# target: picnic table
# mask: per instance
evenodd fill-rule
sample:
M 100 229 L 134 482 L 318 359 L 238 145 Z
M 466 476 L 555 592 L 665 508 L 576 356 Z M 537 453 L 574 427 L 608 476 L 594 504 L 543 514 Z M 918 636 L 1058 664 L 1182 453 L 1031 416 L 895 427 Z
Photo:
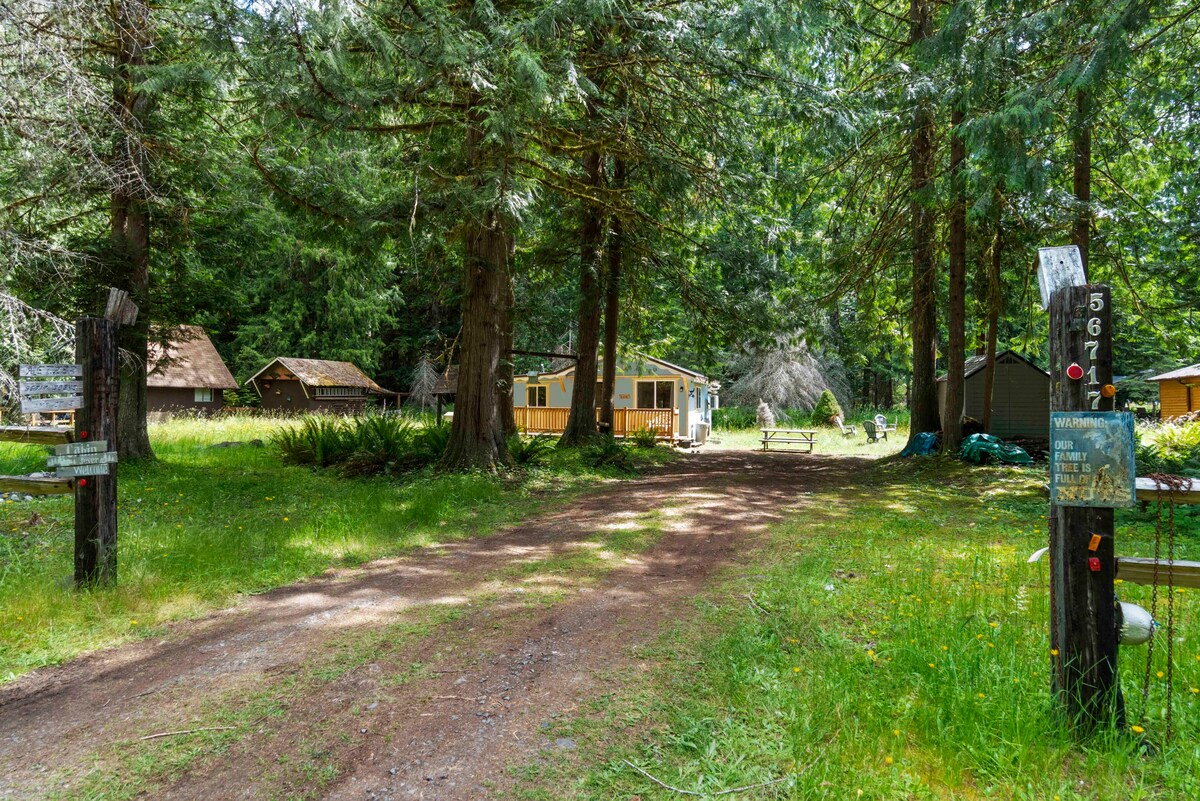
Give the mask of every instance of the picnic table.
M 816 430 L 784 428 L 763 428 L 761 441 L 763 450 L 768 450 L 770 444 L 785 445 L 791 445 L 798 449 L 807 445 L 806 452 L 811 453 L 818 433 Z

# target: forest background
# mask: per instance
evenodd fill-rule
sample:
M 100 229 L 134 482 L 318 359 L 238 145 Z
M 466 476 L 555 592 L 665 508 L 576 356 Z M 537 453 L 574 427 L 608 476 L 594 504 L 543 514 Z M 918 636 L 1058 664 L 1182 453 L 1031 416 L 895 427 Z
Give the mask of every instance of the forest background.
M 466 385 L 489 386 L 539 364 L 508 350 L 578 349 L 583 370 L 607 340 L 686 365 L 724 382 L 728 400 L 807 405 L 828 384 L 847 406 L 911 406 L 914 432 L 937 427 L 933 378 L 975 352 L 1012 348 L 1044 366 L 1046 319 L 1037 302 L 1036 247 L 1074 242 L 1083 252 L 1091 280 L 1114 286 L 1115 372 L 1129 376 L 1198 360 L 1200 113 L 1199 4 L 1184 2 L 845 0 L 805 2 L 549 0 L 312 0 L 10 0 L 0 6 L 0 256 L 3 290 L 68 319 L 98 311 L 104 285 L 129 289 L 145 312 L 121 343 L 133 355 L 122 380 L 144 404 L 144 356 L 152 325 L 202 324 L 240 380 L 278 355 L 353 360 L 391 389 L 407 390 L 419 365 L 464 361 Z M 503 462 L 503 441 L 484 429 L 503 426 L 503 402 L 475 392 L 462 412 L 472 435 L 450 446 L 460 465 Z M 122 422 L 122 451 L 145 439 L 137 404 Z

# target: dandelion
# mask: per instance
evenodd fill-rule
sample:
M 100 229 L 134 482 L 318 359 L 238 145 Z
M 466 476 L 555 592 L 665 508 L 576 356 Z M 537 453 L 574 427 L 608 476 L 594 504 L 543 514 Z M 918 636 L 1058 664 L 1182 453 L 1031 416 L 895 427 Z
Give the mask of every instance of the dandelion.
M 1200 694 L 1200 688 L 1195 687 L 1191 687 L 1189 691 L 1193 694 Z
M 977 698 L 982 699 L 983 699 L 987 697 L 985 693 L 977 693 Z
M 885 764 L 890 765 L 894 764 L 894 758 L 890 755 L 885 757 Z
M 135 626 L 138 625 L 138 620 L 134 619 L 130 621 L 131 625 Z
M 932 662 L 930 662 L 929 664 L 928 662 L 928 667 L 935 669 L 936 668 L 936 664 Z
M 989 626 L 993 628 L 997 628 L 999 624 L 997 623 L 999 622 L 991 622 L 990 621 Z
M 948 651 L 948 646 L 944 645 L 940 648 L 944 651 Z
M 1134 733 L 1141 734 L 1145 732 L 1144 728 L 1138 725 L 1132 725 L 1131 729 Z
M 799 673 L 801 669 L 800 667 L 794 667 L 793 670 L 794 673 Z
M 1052 648 L 1050 652 L 1051 656 L 1058 656 L 1059 654 L 1059 650 L 1055 648 Z
M 893 729 L 893 735 L 896 736 L 900 736 L 901 732 L 899 729 Z
M 284 516 L 283 519 L 284 522 L 288 522 L 290 517 Z
M 1164 678 L 1165 674 L 1164 672 L 1160 670 L 1161 671 L 1157 671 L 1156 675 L 1159 679 Z

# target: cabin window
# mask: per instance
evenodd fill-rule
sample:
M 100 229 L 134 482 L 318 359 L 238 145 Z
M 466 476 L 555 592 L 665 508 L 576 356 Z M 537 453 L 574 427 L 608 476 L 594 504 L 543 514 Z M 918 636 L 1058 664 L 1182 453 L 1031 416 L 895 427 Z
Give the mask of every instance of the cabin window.
M 675 383 L 672 379 L 667 381 L 637 381 L 637 389 L 636 408 L 641 409 L 669 409 L 674 408 L 674 391 Z
M 330 386 L 315 387 L 316 397 L 356 397 L 365 394 L 365 389 L 358 387 Z
M 531 386 L 527 387 L 527 406 L 534 407 L 547 407 L 547 388 L 544 384 L 539 386 Z
M 213 400 L 213 392 L 211 388 L 194 388 L 194 402 L 199 403 L 211 403 Z

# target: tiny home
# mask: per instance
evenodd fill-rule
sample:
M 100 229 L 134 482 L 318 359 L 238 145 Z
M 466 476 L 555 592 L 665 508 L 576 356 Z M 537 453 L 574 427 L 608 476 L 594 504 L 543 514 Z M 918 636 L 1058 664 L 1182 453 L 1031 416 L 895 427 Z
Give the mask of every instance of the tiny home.
M 1165 421 L 1200 410 L 1200 363 L 1148 378 L 1148 380 L 1158 383 L 1159 388 L 1160 410 L 1161 419 Z
M 1024 357 L 1010 350 L 1006 350 L 996 355 L 996 372 L 993 390 L 991 425 L 991 434 L 1003 438 L 1049 439 L 1049 409 L 1051 380 L 1049 374 Z M 987 372 L 987 360 L 985 355 L 977 355 L 965 360 L 965 396 L 961 416 L 982 420 Z M 938 382 L 938 394 L 940 415 L 943 422 L 947 420 L 946 400 L 947 380 L 943 375 Z
M 651 357 L 632 357 L 617 363 L 615 386 L 613 434 L 620 436 L 641 429 L 657 429 L 661 436 L 702 442 L 706 440 L 716 399 L 707 378 L 700 373 Z M 576 368 L 572 365 L 556 371 L 518 375 L 514 379 L 514 414 L 518 428 L 530 433 L 561 433 L 565 428 L 570 408 Z M 598 399 L 602 389 L 603 365 L 598 365 L 596 380 Z
M 156 332 L 150 344 L 148 355 L 147 390 L 147 411 L 163 413 L 193 410 L 205 414 L 211 414 L 224 408 L 223 390 L 234 390 L 239 386 L 204 330 L 198 326 L 182 325 L 163 331 Z
M 262 400 L 262 408 L 281 411 L 316 412 L 343 414 L 361 414 L 365 409 L 368 398 L 372 396 L 391 396 L 395 394 L 379 386 L 354 364 L 348 362 L 284 357 L 277 357 L 248 381 Z

